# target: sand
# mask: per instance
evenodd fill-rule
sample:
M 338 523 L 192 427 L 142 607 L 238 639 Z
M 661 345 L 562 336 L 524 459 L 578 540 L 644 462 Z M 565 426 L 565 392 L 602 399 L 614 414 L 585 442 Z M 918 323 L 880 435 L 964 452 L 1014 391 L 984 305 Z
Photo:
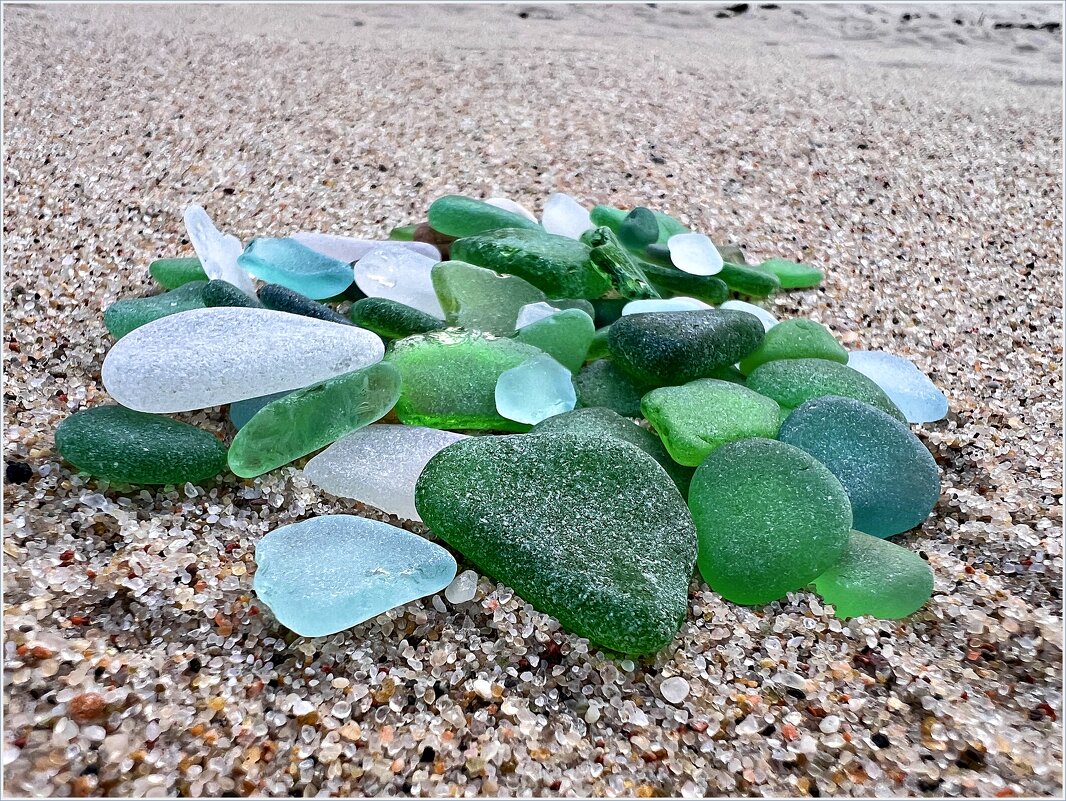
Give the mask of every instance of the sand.
M 1051 795 L 1062 792 L 1062 251 L 1061 30 L 1019 28 L 1063 21 L 1056 5 L 757 7 L 732 15 L 719 6 L 265 7 L 5 6 L 4 430 L 9 479 L 4 488 L 4 795 L 557 795 L 566 796 L 747 795 Z M 145 268 L 154 257 L 189 254 L 180 211 L 195 201 L 241 240 L 308 229 L 382 237 L 392 225 L 417 220 L 443 192 L 508 196 L 536 210 L 557 189 L 589 202 L 660 207 L 757 259 L 780 255 L 825 267 L 821 289 L 778 295 L 769 305 L 778 316 L 809 315 L 847 344 L 908 355 L 950 396 L 951 415 L 919 430 L 942 469 L 943 497 L 927 524 L 897 540 L 926 556 L 937 577 L 934 598 L 908 621 L 837 620 L 807 591 L 761 608 L 737 608 L 696 582 L 688 618 L 672 646 L 651 659 L 616 662 L 483 576 L 470 603 L 425 598 L 337 636 L 307 641 L 282 630 L 252 594 L 254 545 L 269 529 L 319 513 L 374 511 L 318 493 L 293 465 L 259 479 L 163 489 L 112 487 L 73 473 L 54 453 L 53 429 L 71 411 L 107 401 L 98 373 L 110 341 L 100 315 L 113 300 L 155 291 Z M 218 409 L 182 416 L 228 438 L 233 433 Z M 677 676 L 690 683 L 687 697 L 668 703 L 659 684 Z

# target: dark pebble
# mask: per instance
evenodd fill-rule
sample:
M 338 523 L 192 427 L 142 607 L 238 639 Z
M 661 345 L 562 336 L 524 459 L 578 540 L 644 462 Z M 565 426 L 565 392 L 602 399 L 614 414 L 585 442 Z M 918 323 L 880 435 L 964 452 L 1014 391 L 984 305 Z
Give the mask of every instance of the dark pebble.
M 22 484 L 27 482 L 33 475 L 33 469 L 27 464 L 20 461 L 10 461 L 6 464 L 5 477 L 7 482 L 15 484 Z

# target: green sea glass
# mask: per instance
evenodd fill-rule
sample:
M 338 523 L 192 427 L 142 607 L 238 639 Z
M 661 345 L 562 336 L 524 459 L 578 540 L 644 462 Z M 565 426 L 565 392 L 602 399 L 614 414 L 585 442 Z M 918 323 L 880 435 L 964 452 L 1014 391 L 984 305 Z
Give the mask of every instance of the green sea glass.
M 313 300 L 300 293 L 279 284 L 265 284 L 258 292 L 259 300 L 266 308 L 332 322 L 350 324 L 350 320 L 346 317 L 327 305 Z
M 640 382 L 619 368 L 610 359 L 600 359 L 587 364 L 574 379 L 574 383 L 579 407 L 605 407 L 627 417 L 642 417 L 641 400 L 651 387 Z
M 758 265 L 758 269 L 771 273 L 776 276 L 782 289 L 791 289 L 812 288 L 818 286 L 822 281 L 824 276 L 822 271 L 807 264 L 798 263 L 783 259 L 769 259 Z
M 508 335 L 514 332 L 519 311 L 528 304 L 546 301 L 547 297 L 541 290 L 519 277 L 512 275 L 502 275 L 492 270 L 455 260 L 433 264 L 431 275 L 433 286 L 449 325 L 503 335 Z
M 619 240 L 623 246 L 632 251 L 638 252 L 650 244 L 657 242 L 659 235 L 659 224 L 658 220 L 652 211 L 643 207 L 636 207 L 628 213 L 617 227 L 616 232 Z
M 887 620 L 904 618 L 920 608 L 930 597 L 934 588 L 933 574 L 928 563 L 912 551 L 890 542 L 853 529 L 850 534 L 846 549 L 838 562 L 814 580 L 815 591 L 828 603 L 833 604 L 837 618 L 846 618 L 865 615 Z
M 788 592 L 804 587 L 838 562 L 846 546 L 852 523 L 851 509 L 844 489 L 831 473 L 801 449 L 768 439 L 747 439 L 723 445 L 712 452 L 696 471 L 690 486 L 688 501 L 699 536 L 699 570 L 710 586 L 728 600 L 747 605 L 767 603 L 784 597 Z
M 748 376 L 747 385 L 750 389 L 775 400 L 784 408 L 790 410 L 811 399 L 831 395 L 853 398 L 880 409 L 905 423 L 906 419 L 903 413 L 881 388 L 865 375 L 843 364 L 823 359 L 802 358 L 771 361 L 758 367 Z
M 595 332 L 592 318 L 586 313 L 578 309 L 566 309 L 539 320 L 518 330 L 514 338 L 518 341 L 541 349 L 573 373 L 580 370 L 585 360 Z
M 394 366 L 386 362 L 381 362 L 347 373 L 290 393 L 264 406 L 238 432 L 231 445 L 228 457 L 229 467 L 236 475 L 247 478 L 254 477 L 286 464 L 326 446 L 340 438 L 381 418 L 395 405 L 400 393 L 400 373 Z
M 680 386 L 659 388 L 645 395 L 641 405 L 644 416 L 656 430 L 673 459 L 684 465 L 697 466 L 714 450 L 727 442 L 754 437 L 771 439 L 776 436 L 781 420 L 781 410 L 776 402 L 738 384 L 714 379 L 702 379 Z
M 467 438 L 445 448 L 430 460 L 416 484 L 416 507 L 426 526 L 484 573 L 509 586 L 536 609 L 556 617 L 563 627 L 605 648 L 628 654 L 653 653 L 667 644 L 679 629 L 687 610 L 688 587 L 696 551 L 694 531 L 682 497 L 659 463 L 639 448 L 613 437 L 552 433 Z
M 196 427 L 161 416 L 134 411 L 118 405 L 105 405 L 79 411 L 63 420 L 55 432 L 56 449 L 62 457 L 81 471 L 114 482 L 150 485 L 196 483 L 218 475 L 226 466 L 226 448 L 215 436 Z
M 591 248 L 590 257 L 593 263 L 604 275 L 608 276 L 616 294 L 628 300 L 657 298 L 661 295 L 651 284 L 636 260 L 628 253 L 612 230 L 605 226 L 589 229 L 581 235 L 581 241 Z
M 263 305 L 254 297 L 247 294 L 235 286 L 226 281 L 219 279 L 210 280 L 202 290 L 202 297 L 205 307 L 218 307 L 222 306 L 235 307 L 259 308 Z
M 434 231 L 452 237 L 468 237 L 500 229 L 532 229 L 543 232 L 540 225 L 519 214 L 496 207 L 482 201 L 457 195 L 448 195 L 438 199 L 432 203 L 428 211 L 428 222 Z M 454 258 L 463 258 L 453 252 Z
M 388 239 L 396 241 L 414 241 L 414 237 L 419 224 L 408 224 L 410 225 L 398 226 L 393 228 L 388 235 Z
M 394 411 L 402 423 L 442 429 L 484 429 L 506 431 L 526 431 L 530 426 L 502 417 L 496 409 L 495 390 L 500 374 L 544 353 L 537 348 L 511 339 L 473 331 L 449 329 L 394 341 L 385 359 L 396 366 L 402 375 L 403 389 Z
M 698 299 L 713 305 L 719 305 L 729 297 L 729 288 L 718 276 L 697 276 L 682 271 L 672 266 L 663 266 L 641 261 L 640 265 L 648 280 L 658 290 L 662 297 L 686 296 Z
M 351 321 L 356 325 L 374 332 L 386 339 L 401 339 L 409 336 L 445 329 L 445 322 L 417 309 L 387 298 L 364 298 L 353 303 L 350 310 Z
M 142 298 L 130 298 L 117 301 L 109 306 L 105 311 L 103 317 L 106 328 L 117 340 L 141 326 L 163 317 L 194 309 L 205 308 L 202 292 L 207 285 L 207 281 L 196 281 L 183 284 L 175 289 L 159 295 Z
M 200 261 L 197 257 L 184 257 L 182 258 L 159 259 L 152 262 L 149 266 L 149 272 L 152 278 L 168 290 L 175 289 L 185 284 L 196 281 L 207 281 L 209 278 L 203 268 Z
M 757 298 L 763 298 L 768 297 L 782 288 L 776 275 L 748 266 L 726 261 L 717 276 L 732 291 L 742 295 Z
M 794 359 L 821 359 L 846 364 L 848 357 L 848 353 L 824 326 L 812 320 L 800 318 L 793 318 L 781 322 L 771 328 L 766 334 L 758 348 L 741 360 L 739 366 L 742 372 L 749 374 L 760 365 L 777 360 Z

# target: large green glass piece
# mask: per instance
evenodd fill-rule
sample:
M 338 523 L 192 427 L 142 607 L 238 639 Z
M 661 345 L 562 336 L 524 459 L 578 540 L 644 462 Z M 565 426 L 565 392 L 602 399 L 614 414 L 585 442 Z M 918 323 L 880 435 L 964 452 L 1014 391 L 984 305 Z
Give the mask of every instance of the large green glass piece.
M 651 387 L 641 383 L 620 369 L 609 359 L 600 359 L 587 364 L 574 379 L 579 407 L 605 407 L 627 417 L 642 417 L 641 400 Z
M 936 505 L 940 492 L 939 472 L 932 455 L 906 425 L 878 409 L 851 398 L 829 396 L 807 401 L 786 417 L 779 432 L 780 439 L 805 451 L 824 465 L 837 477 L 851 499 L 855 527 L 876 537 L 890 537 L 920 525 Z
M 117 301 L 109 306 L 105 311 L 103 317 L 105 325 L 113 337 L 119 339 L 141 326 L 158 319 L 192 309 L 200 309 L 205 307 L 202 292 L 207 285 L 207 281 L 197 281 L 184 284 L 175 289 L 159 295 L 142 298 L 130 298 Z
M 350 320 L 329 306 L 311 299 L 304 295 L 280 284 L 266 284 L 258 292 L 259 299 L 266 308 L 337 323 L 350 324 Z
M 573 373 L 580 370 L 585 360 L 595 332 L 592 318 L 586 313 L 578 309 L 567 309 L 543 318 L 520 329 L 515 335 L 516 340 L 541 349 Z
M 671 297 L 679 295 L 698 299 L 713 305 L 719 305 L 729 297 L 729 288 L 718 276 L 699 276 L 683 272 L 672 266 L 663 266 L 641 261 L 640 266 L 648 279 L 657 289 L 663 297 Z
M 350 310 L 351 320 L 358 326 L 372 331 L 387 339 L 400 339 L 410 336 L 440 330 L 446 327 L 446 323 L 420 310 L 387 298 L 364 298 L 353 303 Z
M 459 261 L 451 260 L 433 265 L 431 273 L 432 284 L 449 325 L 503 335 L 514 333 L 517 316 L 524 305 L 548 300 L 544 292 L 516 275 L 502 275 L 492 270 Z
M 166 289 L 171 290 L 193 281 L 207 281 L 209 278 L 203 268 L 200 261 L 197 257 L 184 257 L 182 258 L 159 259 L 152 262 L 149 266 L 150 276 Z
M 694 471 L 692 467 L 680 465 L 670 456 L 659 437 L 653 432 L 607 408 L 598 407 L 578 409 L 549 418 L 536 425 L 530 433 L 564 433 L 583 434 L 599 438 L 615 438 L 635 445 L 656 460 L 674 482 L 683 497 L 687 497 L 689 487 Z
M 742 372 L 749 374 L 760 365 L 777 360 L 798 359 L 821 359 L 846 364 L 848 357 L 847 350 L 841 346 L 824 326 L 812 320 L 800 318 L 794 318 L 780 322 L 768 331 L 757 349 L 740 361 L 739 366 Z
M 814 288 L 822 282 L 824 276 L 822 271 L 809 265 L 798 263 L 783 259 L 769 259 L 758 265 L 758 269 L 771 273 L 776 276 L 782 288 L 787 289 Z
M 731 291 L 754 298 L 763 298 L 768 297 L 778 291 L 781 287 L 780 282 L 774 274 L 751 267 L 730 262 L 725 262 L 717 277 L 725 283 Z
M 231 445 L 228 457 L 229 467 L 236 475 L 247 478 L 254 477 L 286 464 L 326 446 L 340 438 L 381 418 L 395 405 L 400 393 L 400 373 L 394 366 L 384 361 L 295 391 L 266 405 L 239 430 Z
M 496 408 L 495 387 L 501 374 L 543 353 L 538 348 L 507 338 L 502 338 L 480 332 L 449 329 L 395 341 L 384 359 L 396 366 L 403 378 L 402 393 L 394 411 L 402 423 L 442 429 L 481 429 L 507 431 L 526 431 L 530 426 L 501 417 Z
M 845 549 L 852 524 L 851 510 L 845 490 L 829 471 L 803 451 L 783 443 L 766 439 L 748 439 L 729 443 L 715 450 L 697 469 L 690 486 L 688 503 L 699 535 L 699 572 L 711 587 L 728 600 L 747 605 L 767 603 L 784 597 L 788 592 L 803 588 L 836 563 Z
M 590 211 L 590 219 L 593 224 L 597 226 L 606 226 L 617 232 L 624 221 L 628 213 L 625 211 L 611 206 L 603 205 L 596 205 Z
M 161 416 L 134 411 L 118 405 L 106 405 L 79 411 L 63 420 L 55 432 L 56 449 L 61 456 L 81 471 L 114 482 L 150 485 L 196 483 L 218 475 L 226 466 L 226 448 L 215 436 L 196 427 Z
M 738 384 L 714 379 L 703 379 L 680 386 L 659 388 L 648 393 L 642 400 L 642 413 L 659 434 L 670 455 L 679 463 L 695 467 L 701 463 L 712 451 L 728 442 L 753 437 L 772 439 L 776 436 L 781 420 L 781 410 L 776 402 Z
M 652 210 L 642 207 L 637 207 L 628 213 L 618 226 L 616 232 L 619 240 L 624 247 L 638 252 L 650 244 L 657 242 L 659 235 L 659 222 Z
M 550 298 L 597 298 L 611 291 L 612 287 L 608 278 L 592 264 L 590 247 L 576 240 L 546 233 L 541 230 L 510 228 L 456 240 L 451 247 L 452 258 L 490 269 L 502 274 L 517 275 L 542 290 Z
M 832 395 L 854 398 L 884 411 L 902 422 L 907 422 L 904 414 L 878 385 L 866 376 L 843 364 L 823 359 L 801 358 L 767 362 L 753 370 L 747 380 L 747 386 L 754 391 L 773 399 L 785 409 L 791 410 L 814 398 Z
M 661 294 L 653 287 L 637 262 L 622 245 L 612 230 L 604 225 L 596 228 L 589 229 L 581 236 L 581 241 L 591 248 L 590 258 L 595 266 L 608 277 L 616 293 L 627 300 L 659 298 Z
M 219 279 L 215 279 L 208 282 L 202 290 L 202 297 L 205 307 L 218 307 L 222 306 L 233 307 L 262 308 L 262 304 L 254 297 L 247 294 L 229 282 Z
M 678 631 L 687 611 L 687 594 L 696 551 L 695 534 L 681 495 L 660 465 L 640 448 L 612 437 L 545 433 L 530 435 L 468 438 L 449 446 L 430 459 L 416 486 L 416 508 L 430 529 L 491 578 L 508 585 L 536 609 L 556 617 L 563 627 L 605 648 L 628 654 L 653 653 L 667 644 Z
M 763 339 L 764 329 L 759 318 L 745 312 L 726 310 L 700 310 L 696 311 L 646 313 L 624 316 L 611 325 L 608 342 L 612 358 L 618 365 L 642 382 L 658 386 L 684 384 L 697 379 L 711 376 L 715 371 L 734 363 L 751 353 Z
M 428 211 L 428 222 L 434 231 L 452 237 L 468 237 L 500 229 L 533 229 L 544 232 L 540 225 L 523 216 L 489 204 L 482 201 L 457 195 L 448 195 L 438 199 L 432 203 Z M 453 253 L 456 258 L 462 258 Z
M 933 573 L 927 562 L 909 549 L 854 529 L 850 534 L 846 549 L 838 562 L 814 580 L 815 591 L 828 603 L 833 604 L 837 618 L 847 618 L 864 615 L 887 620 L 904 618 L 920 608 L 932 594 L 934 587 Z

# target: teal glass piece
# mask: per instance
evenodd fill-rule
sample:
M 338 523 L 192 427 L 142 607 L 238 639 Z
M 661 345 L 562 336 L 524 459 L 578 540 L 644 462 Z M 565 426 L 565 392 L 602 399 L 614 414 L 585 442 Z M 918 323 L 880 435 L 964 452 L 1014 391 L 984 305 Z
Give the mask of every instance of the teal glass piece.
M 352 268 L 348 263 L 326 256 L 290 238 L 259 238 L 251 241 L 238 259 L 238 265 L 252 275 L 264 281 L 279 284 L 315 300 L 327 298 L 343 293 L 353 282 L 354 277 Z

